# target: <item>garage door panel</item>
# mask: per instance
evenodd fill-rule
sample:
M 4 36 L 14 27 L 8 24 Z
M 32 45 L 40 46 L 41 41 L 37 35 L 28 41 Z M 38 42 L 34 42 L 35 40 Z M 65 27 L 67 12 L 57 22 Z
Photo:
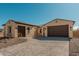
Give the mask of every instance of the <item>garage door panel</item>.
M 63 25 L 59 26 L 49 26 L 48 29 L 48 36 L 60 36 L 63 37 L 61 36 L 68 37 L 68 25 Z

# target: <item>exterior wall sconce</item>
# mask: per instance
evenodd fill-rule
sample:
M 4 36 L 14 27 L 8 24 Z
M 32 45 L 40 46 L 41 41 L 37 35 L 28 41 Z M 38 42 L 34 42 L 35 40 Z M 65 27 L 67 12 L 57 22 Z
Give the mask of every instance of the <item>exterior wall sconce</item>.
M 58 22 L 56 19 L 56 24 Z

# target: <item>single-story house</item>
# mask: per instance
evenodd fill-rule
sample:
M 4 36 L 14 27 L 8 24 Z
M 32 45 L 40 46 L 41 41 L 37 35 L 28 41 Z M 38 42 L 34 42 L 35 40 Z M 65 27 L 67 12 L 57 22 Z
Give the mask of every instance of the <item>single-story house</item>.
M 53 20 L 41 26 L 34 25 L 30 24 L 17 21 L 11 20 L 10 20 L 5 24 L 3 24 L 4 30 L 3 28 L 4 36 L 9 37 L 40 37 L 38 36 L 47 37 L 65 37 L 72 38 L 73 36 L 73 31 L 72 33 L 74 23 L 76 23 L 74 21 L 62 19 L 57 19 Z

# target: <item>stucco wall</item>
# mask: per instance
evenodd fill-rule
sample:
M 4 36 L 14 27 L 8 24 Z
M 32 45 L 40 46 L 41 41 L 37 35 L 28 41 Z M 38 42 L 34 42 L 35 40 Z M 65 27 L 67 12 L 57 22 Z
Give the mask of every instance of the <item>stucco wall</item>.
M 38 35 L 37 31 L 38 27 L 34 26 L 26 25 L 22 24 L 18 24 L 12 21 L 8 21 L 4 27 L 4 32 L 6 37 L 8 33 L 8 26 L 11 26 L 12 28 L 12 37 L 16 37 L 17 39 L 18 35 L 18 28 L 16 27 L 21 26 L 25 26 L 25 29 L 26 37 L 34 37 Z M 29 34 L 28 35 L 27 29 L 29 26 L 30 30 Z
M 4 32 L 0 31 L 0 37 L 3 37 L 3 33 Z
M 18 26 L 25 26 L 26 33 L 26 37 L 34 37 L 35 35 L 39 35 L 35 32 L 37 31 L 37 27 L 33 26 L 26 25 L 20 24 L 16 24 L 16 28 Z M 30 32 L 28 34 L 28 29 L 27 31 L 28 26 L 30 28 Z M 16 32 L 18 32 L 17 29 Z
M 37 27 L 35 26 L 26 25 L 22 24 L 18 24 L 12 21 L 8 21 L 4 27 L 4 32 L 6 37 L 8 32 L 7 29 L 8 31 L 8 26 L 11 26 L 12 28 L 12 37 L 18 37 L 18 32 L 17 27 L 20 26 L 25 26 L 26 30 L 25 28 L 26 32 L 26 37 L 37 37 L 35 36 L 39 37 L 37 36 L 43 36 L 47 37 L 48 33 L 47 34 L 48 29 L 47 31 L 47 26 L 53 26 L 66 25 L 70 25 L 68 26 L 69 28 L 69 36 L 70 38 L 73 37 L 73 33 L 72 30 L 73 26 L 73 22 L 71 21 L 57 20 L 53 20 L 55 21 L 52 21 L 46 24 L 40 28 Z M 30 27 L 30 31 L 28 35 L 27 28 Z M 41 29 L 42 33 L 40 33 L 40 29 Z M 44 31 L 44 29 L 45 29 L 45 30 Z M 44 32 L 46 33 L 43 33 Z
M 46 23 L 43 27 L 42 25 L 42 28 L 46 28 L 45 33 L 46 38 L 48 33 L 47 32 L 47 26 L 55 26 L 64 25 L 68 25 L 69 27 L 68 26 L 69 30 L 69 36 L 70 38 L 73 37 L 73 34 L 72 30 L 73 26 L 73 22 L 71 21 L 58 20 L 55 20 L 51 22 L 47 24 Z M 42 34 L 43 36 L 43 33 Z
M 14 22 L 10 21 L 9 22 L 8 21 L 4 27 L 4 31 L 3 29 L 4 35 L 8 37 L 7 33 L 8 35 L 8 27 L 11 26 L 12 30 L 11 29 L 12 33 L 12 37 L 13 37 L 17 36 L 14 34 L 16 34 L 15 30 L 16 28 L 16 24 Z

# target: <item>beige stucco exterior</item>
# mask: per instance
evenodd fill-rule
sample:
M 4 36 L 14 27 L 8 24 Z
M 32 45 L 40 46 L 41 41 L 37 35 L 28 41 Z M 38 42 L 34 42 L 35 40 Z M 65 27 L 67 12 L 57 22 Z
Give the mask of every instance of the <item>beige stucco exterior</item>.
M 25 37 L 33 37 L 37 36 L 38 31 L 37 33 L 37 31 L 38 27 L 30 25 L 32 26 L 29 25 L 21 24 L 19 24 L 14 22 L 10 20 L 11 21 L 8 21 L 4 27 L 4 30 L 5 36 L 9 36 L 7 35 L 8 33 L 8 26 L 11 26 L 12 28 L 12 37 L 13 37 L 17 38 L 18 36 L 18 32 L 17 27 L 20 26 L 24 26 L 25 27 L 25 31 L 26 35 Z M 27 27 L 31 28 L 30 29 L 29 35 L 27 32 Z
M 41 27 L 42 31 L 42 36 L 43 36 L 47 37 L 48 33 L 47 32 L 48 31 L 47 27 L 50 26 L 55 26 L 64 25 L 68 25 L 68 28 L 69 34 L 68 34 L 71 39 L 73 36 L 73 31 L 72 33 L 74 22 L 72 21 L 63 20 L 59 19 L 54 19 L 56 20 L 51 21 L 46 24 L 45 24 Z M 44 31 L 45 33 L 45 35 L 43 35 L 43 33 Z M 45 28 L 45 30 L 43 31 L 43 28 Z
M 12 21 L 8 21 L 4 27 L 4 30 L 3 31 L 4 31 L 4 36 L 8 37 L 7 33 L 8 34 L 8 26 L 11 26 L 12 27 L 12 37 L 16 37 L 17 34 L 16 34 L 16 29 L 15 28 L 16 28 L 16 24 L 13 22 Z M 15 34 L 16 34 L 16 35 Z
M 48 37 L 48 26 L 57 26 L 64 25 L 68 25 L 68 37 L 71 38 L 73 37 L 73 31 L 72 33 L 73 29 L 74 22 L 69 20 L 60 19 L 56 19 L 54 20 L 49 22 L 43 25 L 38 27 L 39 26 L 29 25 L 30 24 L 17 23 L 14 21 L 10 20 L 4 25 L 4 29 L 3 30 L 4 36 L 8 36 L 6 37 L 10 36 L 6 34 L 8 34 L 8 27 L 11 26 L 12 27 L 11 31 L 12 29 L 12 37 L 13 37 L 17 38 L 18 36 L 18 32 L 17 28 L 18 26 L 22 26 L 25 27 L 25 37 L 37 37 L 41 36 Z M 29 26 L 30 30 L 29 35 L 28 32 L 27 28 L 28 28 Z M 40 30 L 41 30 L 41 31 L 40 32 Z
M 0 31 L 0 37 L 3 37 L 4 36 L 3 31 Z

